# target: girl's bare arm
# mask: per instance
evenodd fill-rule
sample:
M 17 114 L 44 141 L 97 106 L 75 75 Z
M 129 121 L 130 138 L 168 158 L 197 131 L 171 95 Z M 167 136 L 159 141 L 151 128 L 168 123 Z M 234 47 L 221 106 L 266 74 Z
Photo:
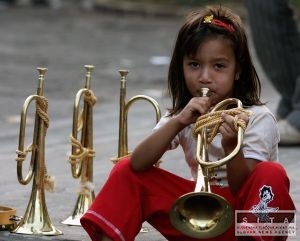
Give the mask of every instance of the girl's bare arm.
M 185 126 L 180 123 L 177 118 L 171 118 L 166 124 L 154 132 L 140 143 L 134 150 L 132 154 L 131 161 L 131 165 L 134 171 L 142 171 L 147 169 L 156 163 L 163 155 L 178 132 L 184 128 Z
M 138 171 L 142 171 L 147 169 L 159 160 L 165 152 L 176 135 L 185 127 L 190 124 L 195 122 L 198 116 L 204 113 L 206 113 L 210 105 L 209 98 L 207 97 L 193 97 L 190 101 L 180 113 L 172 118 L 163 126 L 154 132 L 137 146 L 133 151 L 131 159 L 131 163 L 133 170 Z

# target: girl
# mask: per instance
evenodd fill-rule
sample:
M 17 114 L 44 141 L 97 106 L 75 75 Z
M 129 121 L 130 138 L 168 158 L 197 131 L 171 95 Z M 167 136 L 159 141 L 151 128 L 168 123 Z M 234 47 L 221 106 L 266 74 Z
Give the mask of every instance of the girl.
M 81 219 L 82 225 L 94 241 L 99 240 L 132 241 L 139 232 L 143 222 L 147 221 L 168 239 L 174 241 L 195 240 L 182 234 L 172 226 L 169 216 L 169 211 L 176 200 L 182 195 L 194 191 L 198 163 L 195 156 L 196 152 L 196 141 L 192 136 L 193 125 L 198 117 L 208 112 L 214 106 L 222 100 L 233 97 L 240 99 L 246 109 L 253 113 L 250 117 L 244 113 L 240 114 L 235 118 L 224 113 L 222 116 L 223 120 L 218 133 L 209 146 L 209 160 L 216 160 L 227 155 L 235 148 L 237 140 L 237 132 L 234 126 L 234 119 L 238 118 L 244 121 L 247 125 L 244 135 L 243 146 L 236 156 L 224 167 L 218 168 L 209 182 L 213 192 L 222 196 L 231 204 L 234 209 L 252 211 L 261 202 L 262 192 L 267 187 L 272 194 L 272 199 L 265 204 L 266 208 L 273 208 L 280 210 L 293 210 L 294 206 L 289 194 L 289 180 L 283 168 L 277 162 L 277 146 L 279 139 L 275 118 L 260 100 L 260 83 L 251 59 L 245 33 L 239 17 L 226 8 L 218 6 L 205 9 L 188 15 L 178 34 L 169 69 L 168 84 L 172 102 L 172 106 L 158 124 L 152 134 L 139 144 L 135 149 L 130 158 L 125 158 L 114 167 L 106 183 L 89 209 Z M 153 166 L 167 150 L 176 148 L 179 144 L 183 148 L 187 163 L 191 170 L 193 181 L 184 179 L 169 172 Z M 217 237 L 206 240 L 222 241 L 227 240 L 262 240 L 257 237 L 235 236 L 234 224 L 225 232 Z M 199 96 L 200 90 L 205 87 L 210 89 L 209 96 Z M 268 238 L 263 240 L 273 240 L 273 236 Z

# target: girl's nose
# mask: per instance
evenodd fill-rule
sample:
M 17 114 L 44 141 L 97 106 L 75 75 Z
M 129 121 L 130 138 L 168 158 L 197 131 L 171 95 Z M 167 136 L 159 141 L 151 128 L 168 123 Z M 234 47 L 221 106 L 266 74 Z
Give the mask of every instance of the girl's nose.
M 199 81 L 204 84 L 210 83 L 210 77 L 208 69 L 204 68 L 203 68 L 200 73 L 199 76 Z

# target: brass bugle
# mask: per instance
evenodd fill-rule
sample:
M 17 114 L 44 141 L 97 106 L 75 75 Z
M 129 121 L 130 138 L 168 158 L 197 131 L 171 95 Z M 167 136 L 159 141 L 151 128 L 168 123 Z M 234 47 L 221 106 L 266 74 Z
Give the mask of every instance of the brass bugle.
M 121 74 L 120 87 L 120 99 L 119 122 L 119 128 L 118 151 L 118 156 L 111 159 L 113 163 L 117 163 L 122 157 L 132 154 L 128 151 L 128 112 L 130 108 L 131 105 L 135 102 L 139 100 L 144 100 L 150 103 L 154 108 L 156 116 L 156 122 L 160 121 L 161 116 L 161 112 L 157 101 L 151 97 L 146 95 L 138 95 L 131 97 L 126 103 L 126 84 L 127 80 L 126 78 L 129 72 L 128 70 L 119 70 L 120 76 Z M 159 162 L 156 164 L 159 165 Z
M 51 222 L 47 209 L 45 199 L 45 184 L 47 184 L 47 177 L 45 161 L 45 137 L 47 128 L 49 124 L 49 119 L 47 113 L 48 103 L 47 99 L 43 96 L 43 87 L 45 78 L 46 68 L 37 68 L 39 74 L 38 81 L 37 95 L 31 95 L 25 100 L 21 114 L 19 138 L 19 143 L 17 153 L 17 175 L 19 183 L 26 185 L 33 179 L 33 182 L 31 194 L 25 214 L 16 227 L 12 232 L 22 234 L 53 235 L 59 235 L 63 233 L 54 227 Z M 33 139 L 32 143 L 25 151 L 24 147 L 27 111 L 30 103 L 34 101 L 36 102 L 36 108 Z M 24 179 L 23 174 L 23 163 L 26 157 L 26 156 L 31 151 L 31 159 L 28 173 Z
M 171 222 L 175 228 L 184 234 L 190 237 L 201 239 L 213 238 L 222 234 L 232 225 L 233 219 L 233 210 L 231 205 L 226 199 L 219 195 L 211 192 L 209 181 L 213 174 L 213 170 L 216 168 L 226 164 L 237 155 L 242 146 L 243 136 L 244 131 L 242 127 L 238 125 L 237 145 L 231 153 L 218 161 L 208 161 L 208 145 L 207 128 L 203 128 L 197 136 L 196 158 L 199 164 L 198 167 L 198 175 L 194 192 L 187 193 L 178 198 L 173 205 L 170 212 L 170 218 Z M 220 110 L 225 110 L 230 106 L 235 105 L 239 108 L 242 108 L 242 104 L 240 100 L 233 98 L 226 99 L 219 103 L 212 109 L 210 113 Z M 202 90 L 204 96 L 208 93 L 208 89 L 206 88 Z
M 80 184 L 81 184 L 76 203 L 71 216 L 61 223 L 74 226 L 80 226 L 80 219 L 82 216 L 88 209 L 95 198 L 93 183 L 93 157 L 95 156 L 95 152 L 93 149 L 93 107 L 96 102 L 96 98 L 91 89 L 91 74 L 95 67 L 91 65 L 85 65 L 86 74 L 85 75 L 85 87 L 79 90 L 76 95 L 74 102 L 73 113 L 73 117 L 72 134 L 69 141 L 72 143 L 71 154 L 69 157 L 69 161 L 71 165 L 71 172 L 74 179 L 81 178 Z M 80 140 L 78 140 L 78 135 L 81 134 Z M 81 106 L 80 103 L 84 103 Z

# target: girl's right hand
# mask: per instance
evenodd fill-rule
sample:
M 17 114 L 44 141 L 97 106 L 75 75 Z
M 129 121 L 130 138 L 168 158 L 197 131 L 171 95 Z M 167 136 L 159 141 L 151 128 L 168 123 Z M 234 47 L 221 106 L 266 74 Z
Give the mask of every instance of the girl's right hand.
M 180 113 L 177 116 L 178 120 L 182 125 L 186 126 L 192 123 L 195 123 L 198 117 L 202 115 L 207 113 L 210 108 L 210 104 L 211 105 L 209 97 L 193 97 Z

